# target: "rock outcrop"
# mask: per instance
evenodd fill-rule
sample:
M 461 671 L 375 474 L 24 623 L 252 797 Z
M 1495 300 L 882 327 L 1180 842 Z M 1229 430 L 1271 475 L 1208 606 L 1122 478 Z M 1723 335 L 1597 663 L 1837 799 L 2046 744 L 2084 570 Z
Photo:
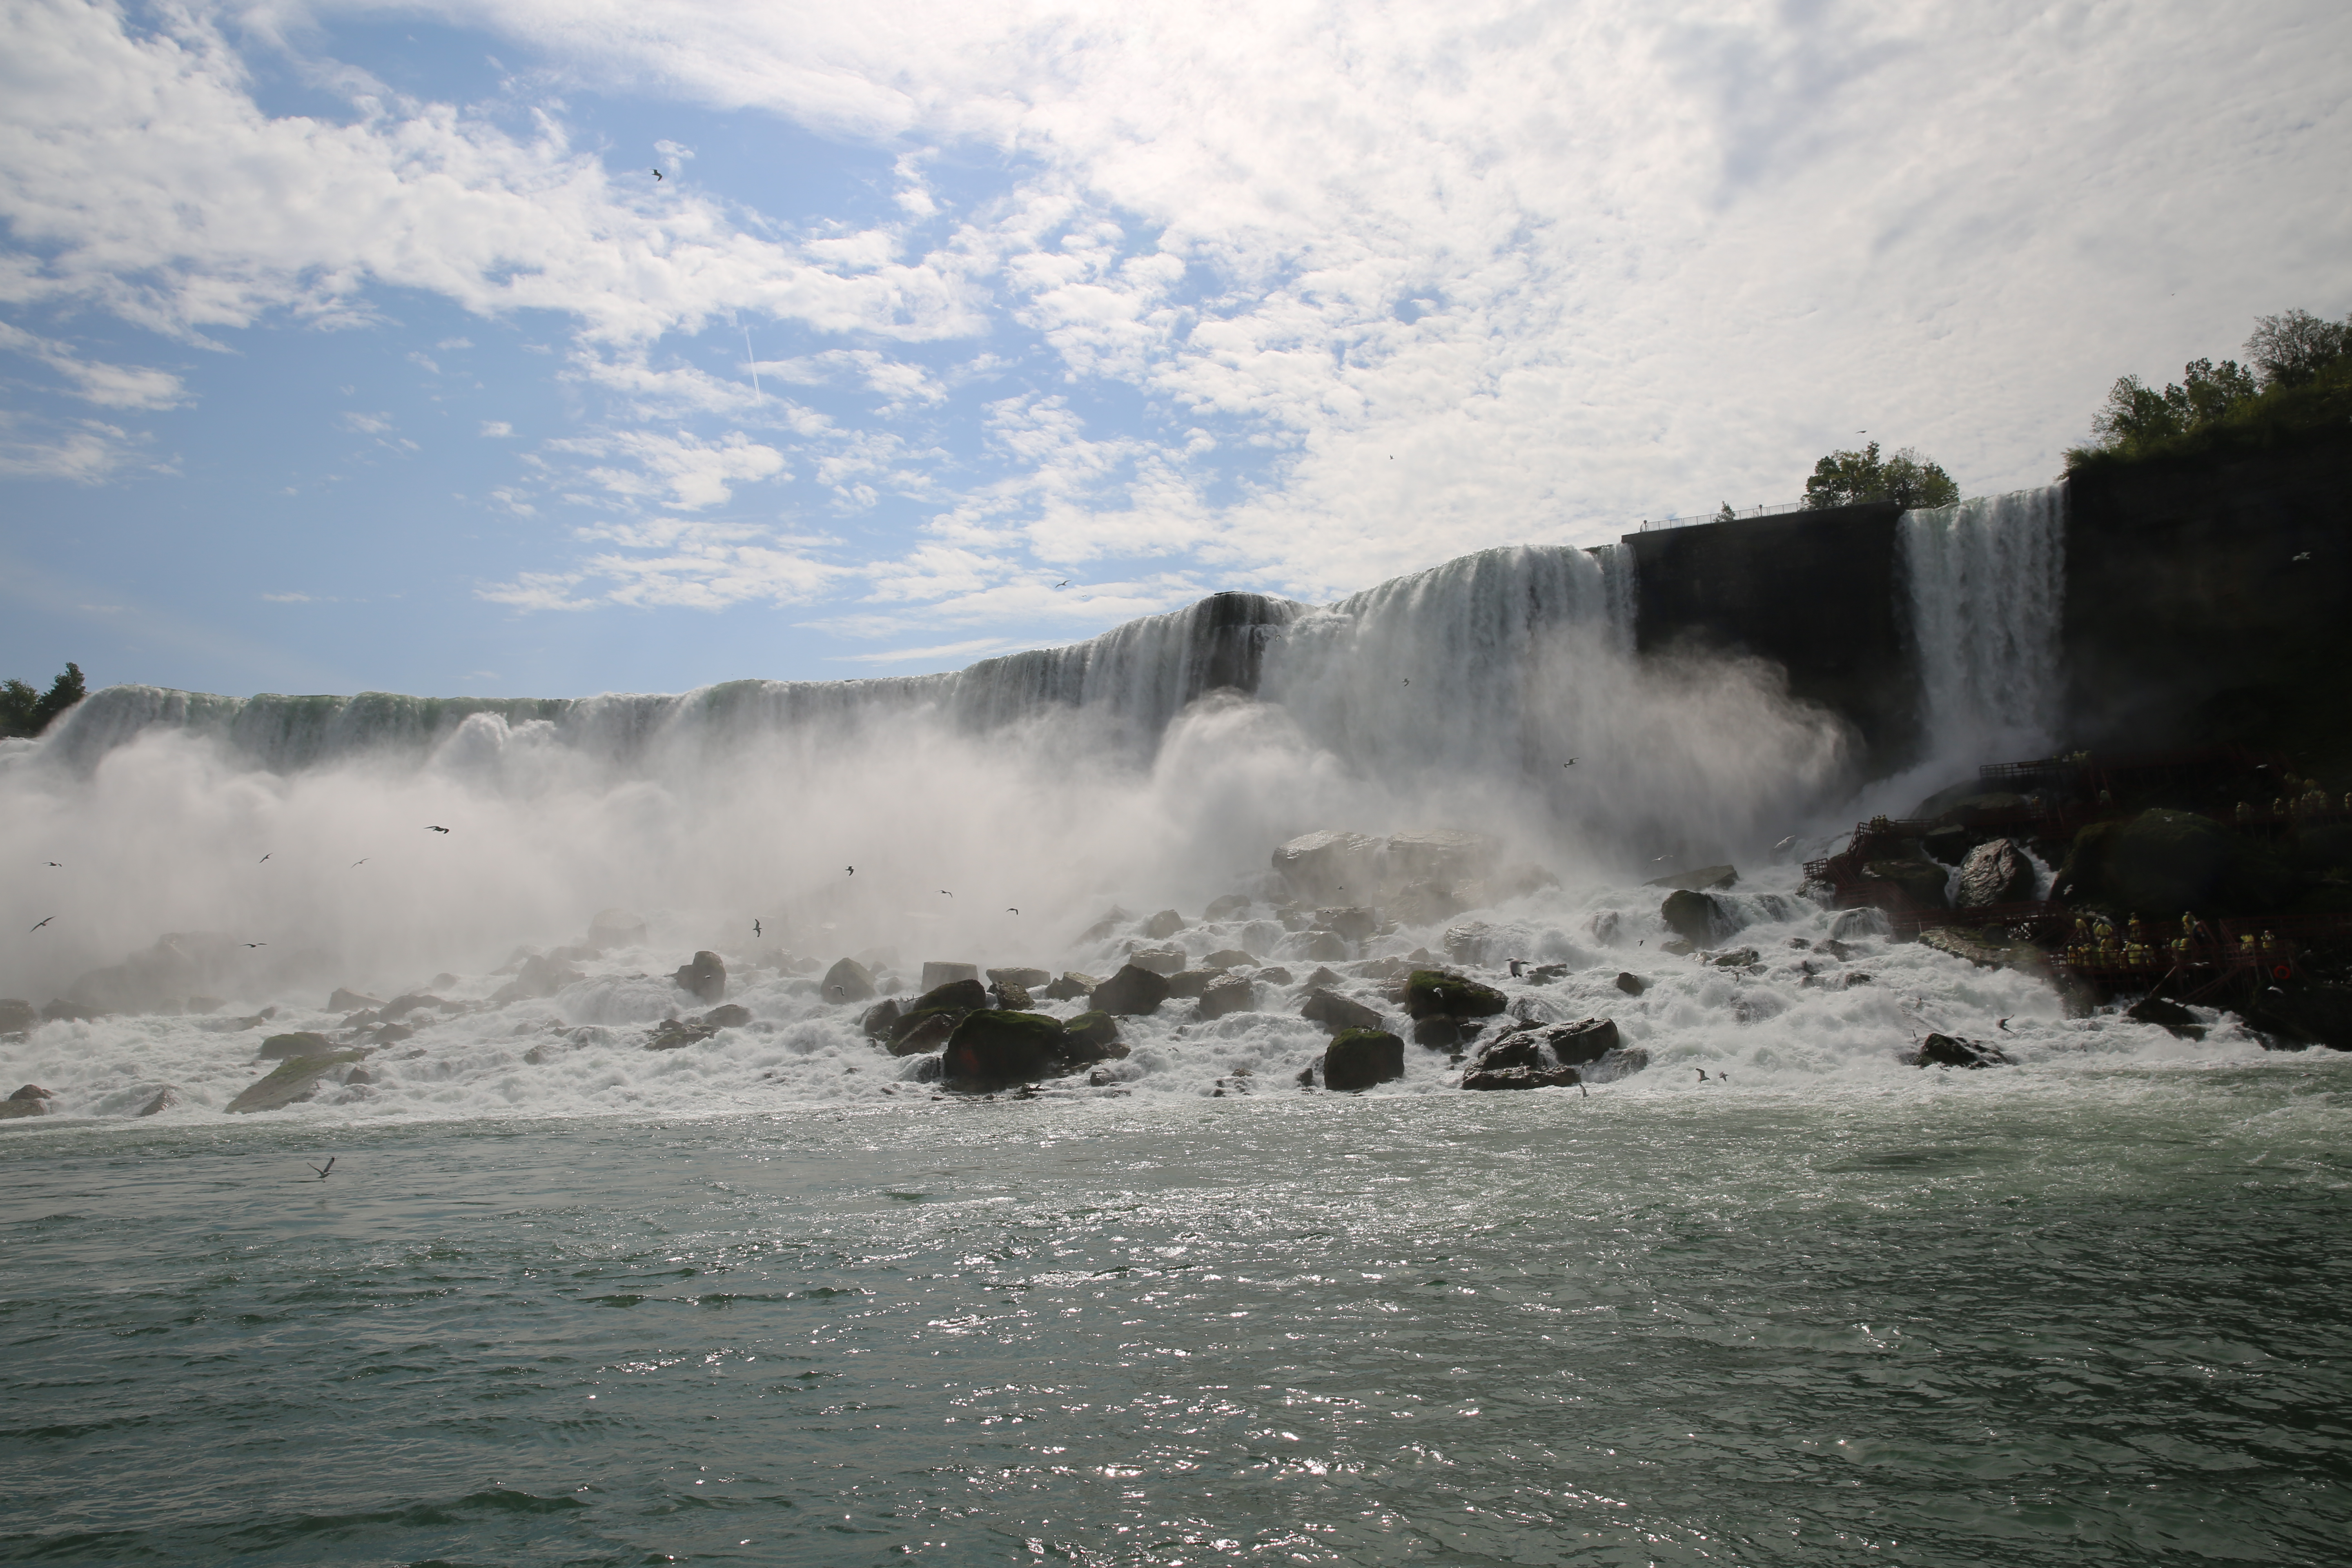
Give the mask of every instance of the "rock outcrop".
M 1301 1017 L 1322 1025 L 1335 1033 L 1350 1029 L 1380 1029 L 1383 1021 L 1382 1016 L 1371 1007 L 1318 987 L 1309 991 L 1299 1009 Z
M 842 958 L 828 970 L 820 983 L 821 998 L 827 1003 L 850 1004 L 870 1001 L 876 996 L 877 989 L 873 975 L 865 965 L 851 958 Z
M 19 1034 L 29 1030 L 42 1021 L 40 1013 L 29 1002 L 16 998 L 0 998 L 0 1034 Z
M 1481 1048 L 1465 1067 L 1461 1086 L 1464 1089 L 1484 1091 L 1573 1086 L 1581 1081 L 1578 1068 L 1550 1059 L 1541 1041 L 1529 1032 L 1520 1032 L 1496 1040 Z
M 1119 1016 L 1153 1014 L 1170 994 L 1169 983 L 1164 974 L 1131 963 L 1093 989 L 1089 1000 L 1091 1009 Z
M 1913 1062 L 1919 1067 L 1938 1066 L 1974 1069 L 1996 1066 L 2013 1065 L 2013 1060 L 1997 1046 L 1939 1033 L 1934 1033 L 1927 1036 L 1912 1058 Z
M 1017 986 L 1024 990 L 1034 992 L 1047 986 L 1054 977 L 1047 970 L 1030 967 L 988 968 L 985 978 L 992 984 Z
M 1049 983 L 1044 993 L 1050 999 L 1059 1001 L 1075 1000 L 1090 995 L 1094 989 L 1103 983 L 1100 978 L 1075 972 L 1065 972 L 1062 975 Z
M 1160 947 L 1136 947 L 1130 951 L 1128 961 L 1130 965 L 1148 970 L 1163 976 L 1172 975 L 1184 970 L 1188 963 L 1185 950 L 1181 946 L 1171 945 Z
M 1324 1087 L 1334 1091 L 1353 1092 L 1402 1077 L 1404 1043 L 1397 1035 L 1380 1029 L 1356 1028 L 1345 1030 L 1333 1038 L 1321 1058 L 1321 1076 Z
M 1142 925 L 1141 932 L 1144 937 L 1154 942 L 1163 941 L 1187 929 L 1190 923 L 1174 909 L 1165 909 L 1148 918 Z
M 287 1060 L 329 1054 L 336 1047 L 325 1035 L 306 1031 L 275 1035 L 266 1038 L 256 1052 L 257 1060 Z
M 697 952 L 689 962 L 673 973 L 672 981 L 678 987 L 706 1003 L 715 1004 L 723 1001 L 727 987 L 727 970 L 722 959 L 714 952 L 703 950 Z
M 1713 941 L 1718 920 L 1717 901 L 1704 892 L 1689 889 L 1677 889 L 1667 896 L 1661 905 L 1660 916 L 1664 924 L 1685 941 L 1696 945 L 1706 945 Z
M 1403 1002 L 1408 1014 L 1415 1019 L 1438 1013 L 1463 1018 L 1490 1016 L 1504 1012 L 1507 1001 L 1501 992 L 1453 972 L 1427 969 L 1412 971 L 1404 988 Z
M 2210 818 L 2191 812 L 2155 807 L 2126 821 L 2095 823 L 2080 830 L 2053 880 L 2058 897 L 2071 903 L 2101 908 L 2116 914 L 2142 911 L 2173 918 L 2184 909 L 2221 914 L 2262 912 L 2277 908 L 2291 894 L 2293 879 L 2265 848 Z
M 1731 888 L 1738 880 L 1735 867 L 1728 865 L 1716 865 L 1646 880 L 1644 886 L 1701 892 Z
M 338 1069 L 362 1061 L 366 1052 L 355 1049 L 344 1049 L 287 1059 L 269 1074 L 248 1086 L 225 1108 L 228 1113 L 250 1113 L 278 1109 L 312 1099 L 323 1080 Z
M 1960 864 L 1954 905 L 1964 910 L 2030 900 L 2035 891 L 2036 877 L 2034 867 L 2015 843 L 2006 837 L 1987 842 L 1970 850 Z
M 1255 988 L 1250 981 L 1238 975 L 1223 973 L 1216 976 L 1200 994 L 1198 1011 L 1203 1020 L 1255 1010 Z
M 1647 983 L 1640 977 L 1627 972 L 1621 972 L 1616 977 L 1614 984 L 1617 989 L 1629 995 L 1639 996 L 1647 989 Z
M 362 1009 L 379 1008 L 384 1005 L 382 1000 L 345 988 L 338 987 L 331 994 L 326 1005 L 326 1011 L 346 1013 Z

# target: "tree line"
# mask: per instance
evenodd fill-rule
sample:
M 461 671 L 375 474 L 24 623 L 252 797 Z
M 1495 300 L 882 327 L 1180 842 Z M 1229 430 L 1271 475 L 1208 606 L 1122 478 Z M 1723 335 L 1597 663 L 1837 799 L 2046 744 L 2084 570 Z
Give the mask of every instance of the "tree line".
M 2134 374 L 2117 378 L 2093 420 L 2093 440 L 2066 453 L 2068 470 L 2106 463 L 2267 446 L 2352 419 L 2352 319 L 2336 322 L 2297 308 L 2261 318 L 2242 349 L 2247 361 L 2196 359 L 2185 365 L 2181 381 L 2153 388 Z
M 11 679 L 0 685 L 0 738 L 38 736 L 51 721 L 79 701 L 86 694 L 86 680 L 78 665 L 68 662 L 64 672 L 58 675 L 45 694 L 20 679 Z

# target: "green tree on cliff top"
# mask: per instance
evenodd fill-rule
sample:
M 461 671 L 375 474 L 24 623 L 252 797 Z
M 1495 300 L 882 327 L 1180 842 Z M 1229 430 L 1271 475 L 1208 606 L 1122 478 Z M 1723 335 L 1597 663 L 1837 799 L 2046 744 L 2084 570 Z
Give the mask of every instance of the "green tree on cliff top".
M 2341 427 L 2352 412 L 2352 321 L 2333 322 L 2299 309 L 2260 318 L 2244 348 L 2248 363 L 2200 358 L 2186 364 L 2181 381 L 2153 388 L 2134 374 L 2118 378 L 2092 420 L 2094 441 L 2067 453 L 2069 469 L 2093 463 L 2183 455 L 2230 446 L 2263 446 L 2308 431 Z
M 1805 486 L 1805 506 L 1819 509 L 1871 501 L 1892 501 L 1906 509 L 1950 505 L 1961 499 L 1957 482 L 1938 465 L 1906 447 L 1882 459 L 1877 441 L 1862 450 L 1838 450 L 1821 459 Z
M 0 685 L 0 737 L 28 737 L 39 735 L 52 721 L 81 700 L 86 692 L 85 679 L 78 665 L 69 662 L 45 695 L 22 680 L 11 679 Z

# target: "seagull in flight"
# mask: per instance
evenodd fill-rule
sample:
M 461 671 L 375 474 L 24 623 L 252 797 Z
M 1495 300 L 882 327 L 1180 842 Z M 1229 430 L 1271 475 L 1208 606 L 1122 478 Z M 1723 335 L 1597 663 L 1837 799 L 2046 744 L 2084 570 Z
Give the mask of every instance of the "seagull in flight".
M 254 942 L 240 944 L 251 949 L 268 944 L 263 942 Z
M 1701 1082 L 1708 1081 L 1708 1076 L 1703 1068 L 1694 1068 L 1697 1073 L 1698 1078 Z
M 50 868 L 62 868 L 62 863 L 50 861 L 46 864 Z
M 435 825 L 428 825 L 425 830 L 446 835 L 449 834 L 452 830 L 446 826 Z
M 1563 767 L 1570 767 L 1574 766 L 1579 759 L 1572 759 L 1563 763 Z
M 662 181 L 665 177 L 660 170 L 657 167 L 651 170 L 654 177 L 658 181 Z
M 257 863 L 265 863 L 271 858 L 270 854 L 266 853 Z
M 1069 586 L 1069 580 L 1065 580 L 1055 585 L 1058 589 Z
M 950 890 L 944 889 L 938 890 L 944 896 L 953 897 L 954 896 Z
M 335 1162 L 336 1157 L 331 1155 L 330 1159 L 324 1168 L 311 1163 L 310 1167 L 318 1173 L 319 1179 L 322 1181 L 328 1177 Z
M 357 867 L 367 863 L 367 858 L 364 858 L 352 863 L 352 868 L 356 868 Z
M 2300 563 L 2309 561 L 2312 557 L 2312 552 L 2306 551 L 2296 554 L 2292 558 L 2294 563 Z
M 855 865 L 847 867 L 847 871 L 849 875 L 855 875 Z
M 46 918 L 32 928 L 28 934 L 41 929 L 52 921 L 56 917 L 52 916 Z
M 1021 911 L 1015 907 L 1008 907 L 1007 911 L 1018 915 Z
M 2006 1016 L 1997 1019 L 1997 1027 L 2003 1032 L 2010 1032 Z

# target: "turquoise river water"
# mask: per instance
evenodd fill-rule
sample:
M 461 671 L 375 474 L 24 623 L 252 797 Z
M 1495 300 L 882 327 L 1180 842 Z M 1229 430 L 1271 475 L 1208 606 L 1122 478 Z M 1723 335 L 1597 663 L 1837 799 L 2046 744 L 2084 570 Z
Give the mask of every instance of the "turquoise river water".
M 2345 1134 L 2352 1059 L 2319 1052 L 2235 1063 L 1917 1075 L 1898 1081 L 1704 1092 L 898 1102 L 691 1119 L 29 1128 L 0 1140 L 0 1387 L 1 1561 L 61 1563 L 1244 1563 L 2324 1564 L 2352 1561 L 2352 1261 Z

